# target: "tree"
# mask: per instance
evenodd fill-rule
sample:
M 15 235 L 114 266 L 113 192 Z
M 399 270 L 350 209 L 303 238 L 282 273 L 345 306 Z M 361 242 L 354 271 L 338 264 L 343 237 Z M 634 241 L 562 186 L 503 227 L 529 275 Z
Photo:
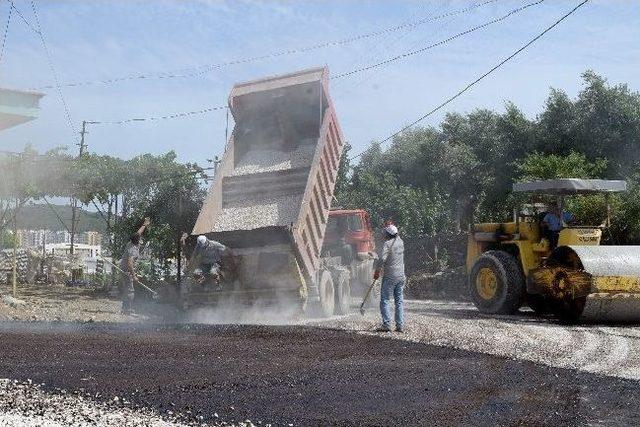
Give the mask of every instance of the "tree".
M 626 220 L 640 218 L 640 204 L 635 204 L 638 189 L 636 172 L 640 164 L 640 95 L 630 90 L 627 85 L 611 85 L 602 77 L 588 70 L 582 75 L 584 87 L 574 100 L 560 89 L 551 89 L 543 110 L 534 120 L 528 119 L 513 103 L 507 103 L 502 113 L 481 109 L 466 113 L 448 113 L 439 127 L 415 127 L 396 136 L 386 150 L 374 141 L 356 165 L 347 165 L 348 173 L 342 175 L 339 193 L 340 201 L 354 207 L 366 207 L 377 221 L 392 215 L 403 229 L 418 234 L 446 227 L 453 230 L 463 228 L 472 221 L 504 221 L 520 201 L 511 191 L 514 181 L 526 179 L 546 179 L 562 177 L 628 179 L 631 191 L 627 197 L 611 199 L 616 211 L 619 204 L 620 210 L 613 219 L 621 241 L 623 232 L 636 236 L 635 222 Z M 585 218 L 585 222 L 599 223 L 605 211 L 603 197 L 587 198 L 577 197 L 569 206 Z M 434 209 L 448 217 L 430 223 L 436 217 Z M 640 236 L 630 238 L 640 242 Z

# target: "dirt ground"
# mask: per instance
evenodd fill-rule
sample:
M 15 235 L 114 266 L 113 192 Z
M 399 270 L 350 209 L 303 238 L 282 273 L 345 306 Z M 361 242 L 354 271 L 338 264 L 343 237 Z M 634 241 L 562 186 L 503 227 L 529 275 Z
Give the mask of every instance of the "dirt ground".
M 102 289 L 91 287 L 74 287 L 62 285 L 56 285 L 34 284 L 35 285 L 18 285 L 17 299 L 25 304 L 17 306 L 0 301 L 0 321 L 39 321 L 62 322 L 127 322 L 175 320 L 175 314 L 172 307 L 144 304 L 148 300 L 141 290 L 137 296 L 138 300 L 145 300 L 141 306 L 137 316 L 126 316 L 121 314 L 121 302 L 115 289 L 109 292 Z M 13 296 L 11 287 L 0 286 L 0 295 L 7 296 Z

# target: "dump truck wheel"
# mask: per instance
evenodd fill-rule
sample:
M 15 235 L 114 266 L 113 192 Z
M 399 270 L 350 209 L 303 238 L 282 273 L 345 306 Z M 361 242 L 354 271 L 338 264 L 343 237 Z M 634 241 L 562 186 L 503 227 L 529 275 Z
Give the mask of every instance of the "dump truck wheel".
M 354 295 L 363 298 L 373 279 L 373 275 L 374 259 L 361 260 L 354 261 L 351 265 L 351 289 Z M 374 297 L 373 293 L 371 297 Z
M 319 317 L 328 317 L 334 314 L 335 307 L 334 284 L 330 271 L 325 270 L 320 273 L 317 288 L 318 288 L 319 300 L 314 306 L 313 310 L 313 314 Z
M 516 312 L 522 304 L 525 291 L 525 283 L 523 274 L 516 258 L 504 251 L 488 251 L 478 258 L 472 268 L 468 280 L 469 291 L 472 301 L 481 312 L 495 314 L 511 314 Z
M 335 287 L 335 314 L 340 315 L 344 315 L 349 314 L 351 298 L 351 287 L 349 277 L 349 272 L 346 270 L 342 270 L 335 275 L 334 285 Z

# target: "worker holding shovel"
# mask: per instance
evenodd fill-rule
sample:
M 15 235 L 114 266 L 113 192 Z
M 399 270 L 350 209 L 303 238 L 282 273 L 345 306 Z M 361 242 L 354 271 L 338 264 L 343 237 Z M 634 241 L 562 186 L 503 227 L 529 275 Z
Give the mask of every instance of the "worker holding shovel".
M 127 244 L 124 253 L 120 262 L 120 268 L 122 275 L 120 285 L 120 293 L 122 301 L 122 314 L 129 315 L 133 315 L 132 306 L 135 295 L 134 282 L 140 284 L 136 271 L 138 261 L 140 254 L 140 238 L 144 231 L 150 225 L 150 219 L 145 217 L 143 224 L 135 233 L 130 236 L 130 240 Z
M 396 332 L 403 332 L 404 323 L 403 302 L 403 292 L 405 281 L 406 281 L 404 263 L 404 244 L 402 240 L 399 236 L 397 227 L 391 223 L 387 223 L 384 228 L 385 239 L 374 275 L 374 281 L 378 279 L 382 271 L 382 281 L 380 303 L 380 308 L 382 319 L 382 326 L 376 330 L 379 332 L 391 332 L 391 324 L 390 301 L 392 295 L 393 295 L 395 306 L 395 320 Z

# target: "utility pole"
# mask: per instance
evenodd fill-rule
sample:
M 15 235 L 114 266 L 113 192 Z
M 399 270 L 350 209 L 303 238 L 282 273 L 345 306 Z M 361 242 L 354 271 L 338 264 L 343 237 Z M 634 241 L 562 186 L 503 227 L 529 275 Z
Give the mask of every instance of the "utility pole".
M 177 270 L 176 283 L 179 288 L 181 284 L 182 274 L 182 242 L 181 237 L 178 243 Z M 178 203 L 179 221 L 182 225 L 183 202 L 182 189 L 180 189 L 178 196 Z
M 208 163 L 212 164 L 213 165 L 214 175 L 215 175 L 219 166 L 222 161 L 219 158 L 219 156 L 215 155 L 213 159 L 206 159 Z
M 72 258 L 74 254 L 75 238 L 77 222 L 77 199 L 72 195 L 71 203 L 72 211 L 71 227 L 70 240 L 70 255 Z M 79 145 L 79 159 L 83 156 L 86 145 L 85 142 L 86 126 L 87 122 L 83 120 L 82 124 L 81 133 L 80 131 L 81 139 Z
M 15 211 L 13 214 L 13 254 L 12 277 L 13 297 L 17 299 L 17 247 L 18 243 L 17 226 L 17 218 L 18 200 L 16 196 L 15 207 Z

